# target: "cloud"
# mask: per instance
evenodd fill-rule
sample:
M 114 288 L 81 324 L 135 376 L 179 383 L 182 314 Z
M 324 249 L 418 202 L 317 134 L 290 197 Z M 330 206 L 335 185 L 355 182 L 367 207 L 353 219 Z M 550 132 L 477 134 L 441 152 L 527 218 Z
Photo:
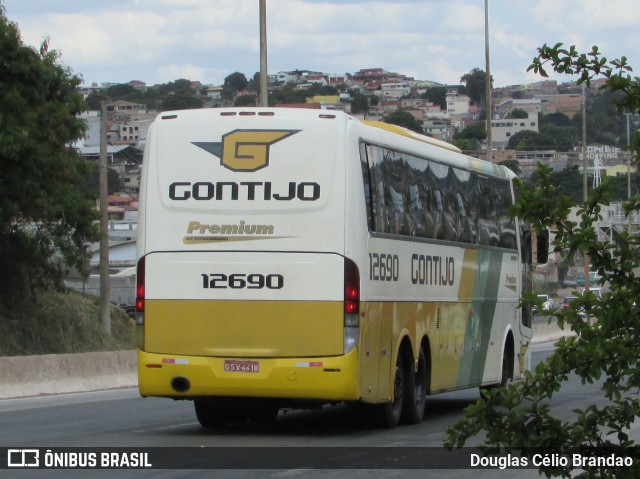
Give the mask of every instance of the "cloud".
M 108 2 L 65 0 L 46 2 L 39 0 L 3 0 L 9 18 L 18 22 L 26 43 L 37 46 L 45 35 L 50 35 L 50 46 L 61 51 L 62 60 L 89 82 L 142 80 L 150 84 L 170 81 L 173 74 L 208 83 L 222 83 L 228 73 L 239 71 L 250 77 L 259 69 L 259 27 L 258 2 L 249 0 L 112 0 Z M 475 68 L 485 69 L 484 38 L 484 6 L 482 0 L 267 0 L 268 62 L 270 74 L 281 70 L 310 69 L 333 73 L 352 73 L 364 68 L 380 67 L 415 77 L 449 84 L 459 82 L 459 77 Z M 596 43 L 609 58 L 635 54 L 640 35 L 636 30 L 640 15 L 635 0 L 536 0 L 489 0 L 491 67 L 496 86 L 540 80 L 525 72 L 540 45 L 547 43 L 566 42 L 586 51 Z

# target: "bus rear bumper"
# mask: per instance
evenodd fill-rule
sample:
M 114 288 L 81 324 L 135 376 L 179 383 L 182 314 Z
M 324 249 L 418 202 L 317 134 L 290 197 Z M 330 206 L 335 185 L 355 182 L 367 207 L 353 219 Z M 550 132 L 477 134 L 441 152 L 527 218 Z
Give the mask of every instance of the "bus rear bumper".
M 150 396 L 178 398 L 211 397 L 260 397 L 340 401 L 360 400 L 360 390 L 358 382 L 358 348 L 345 356 L 312 358 L 251 358 L 245 359 L 190 356 L 150 353 L 138 350 L 138 378 L 140 394 L 144 397 Z

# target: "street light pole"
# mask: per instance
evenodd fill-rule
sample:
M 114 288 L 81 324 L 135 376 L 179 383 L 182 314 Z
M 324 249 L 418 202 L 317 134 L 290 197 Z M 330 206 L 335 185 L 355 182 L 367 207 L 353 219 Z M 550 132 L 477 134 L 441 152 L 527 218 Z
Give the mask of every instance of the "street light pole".
M 100 212 L 100 229 L 101 233 L 100 246 L 100 297 L 101 323 L 104 330 L 108 335 L 111 335 L 110 296 L 109 260 L 108 231 L 108 196 L 107 179 L 108 175 L 107 152 L 107 113 L 106 102 L 102 100 L 101 105 L 100 132 L 99 180 Z
M 626 124 L 627 132 L 627 145 L 628 149 L 627 164 L 628 182 L 627 180 L 628 198 L 629 202 L 631 198 L 631 171 L 630 167 L 631 159 L 630 136 L 630 117 L 631 113 L 625 113 L 627 122 Z M 631 233 L 631 211 L 627 216 L 627 229 L 629 236 Z
M 588 169 L 586 123 L 586 85 L 584 82 L 582 85 L 582 153 L 583 175 L 583 201 L 586 206 L 588 196 L 588 188 L 587 175 Z M 589 257 L 585 251 L 583 259 L 583 270 L 585 285 L 585 291 L 588 291 L 590 287 L 590 283 L 589 272 L 590 272 Z
M 260 87 L 259 106 L 264 107 L 268 106 L 267 57 L 267 43 L 266 20 L 266 0 L 259 0 L 260 32 L 260 69 L 259 80 Z
M 485 0 L 485 59 L 486 63 L 485 96 L 486 128 L 487 132 L 487 161 L 492 161 L 492 127 L 491 129 L 492 115 L 491 88 L 490 59 L 489 52 L 489 40 L 488 17 L 488 0 Z

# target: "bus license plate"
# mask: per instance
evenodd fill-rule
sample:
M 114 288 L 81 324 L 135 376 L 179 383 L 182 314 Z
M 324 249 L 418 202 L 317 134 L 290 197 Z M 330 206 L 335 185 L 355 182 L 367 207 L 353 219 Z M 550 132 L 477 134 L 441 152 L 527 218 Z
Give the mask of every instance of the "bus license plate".
M 229 372 L 236 372 L 255 373 L 259 373 L 259 361 L 243 360 L 224 360 L 224 371 Z

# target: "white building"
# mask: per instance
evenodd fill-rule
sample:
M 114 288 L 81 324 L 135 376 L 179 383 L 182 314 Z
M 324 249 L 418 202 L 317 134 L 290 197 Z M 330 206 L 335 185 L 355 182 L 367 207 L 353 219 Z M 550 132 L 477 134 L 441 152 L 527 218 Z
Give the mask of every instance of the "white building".
M 411 86 L 410 82 L 392 82 L 388 83 L 381 83 L 381 95 L 388 99 L 400 99 L 401 97 L 409 95 L 411 91 Z
M 462 95 L 452 92 L 446 94 L 447 115 L 450 119 L 453 116 L 465 115 L 470 113 L 470 97 L 467 95 Z
M 511 137 L 515 134 L 522 131 L 529 130 L 538 133 L 539 129 L 538 114 L 536 113 L 524 119 L 506 119 L 492 120 L 491 124 L 492 132 L 492 142 L 495 147 L 506 147 Z
M 291 72 L 281 71 L 276 74 L 276 80 L 278 83 L 285 84 L 293 82 L 293 83 L 297 83 L 299 79 L 299 75 L 293 72 Z

